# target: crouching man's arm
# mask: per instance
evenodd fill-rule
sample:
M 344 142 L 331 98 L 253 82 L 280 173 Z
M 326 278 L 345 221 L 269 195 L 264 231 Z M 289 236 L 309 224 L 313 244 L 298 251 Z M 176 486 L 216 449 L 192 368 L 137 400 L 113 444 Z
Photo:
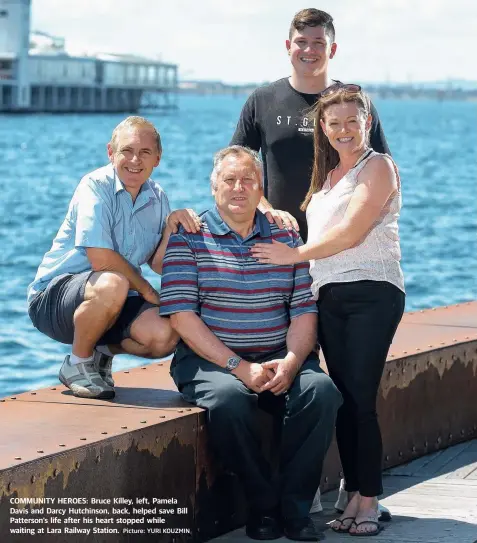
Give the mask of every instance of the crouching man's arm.
M 84 250 L 94 272 L 115 272 L 122 275 L 128 280 L 130 289 L 136 291 L 145 299 L 151 303 L 158 304 L 159 296 L 156 290 L 141 275 L 136 268 L 129 263 L 117 250 L 117 245 L 113 241 L 115 215 L 110 202 L 110 195 L 104 187 L 92 178 L 86 177 L 81 181 L 73 198 L 72 205 L 76 215 L 76 225 L 74 235 L 75 248 Z
M 316 313 L 306 313 L 292 319 L 287 335 L 287 355 L 282 359 L 278 359 L 262 363 L 265 368 L 271 370 L 275 373 L 274 378 L 261 388 L 262 391 L 269 390 L 276 395 L 284 393 L 289 389 L 296 375 L 307 357 L 316 345 L 317 316 Z
M 103 272 L 108 271 L 120 273 L 129 281 L 130 289 L 136 291 L 148 302 L 159 305 L 159 294 L 146 279 L 143 278 L 138 272 L 122 255 L 112 249 L 88 247 L 86 251 L 87 256 L 91 264 L 92 270 L 96 272 Z
M 229 358 L 238 356 L 230 349 L 213 333 L 196 313 L 192 312 L 179 312 L 171 315 L 170 317 L 172 328 L 180 335 L 183 340 L 196 354 L 220 367 L 225 368 Z M 265 368 L 263 364 L 255 363 L 241 359 L 239 366 L 230 372 L 240 380 L 249 388 L 255 392 L 260 392 L 262 388 L 273 376 L 273 372 L 269 369 Z
M 148 262 L 148 263 L 152 270 L 158 274 L 162 274 L 163 262 L 170 235 L 177 232 L 181 224 L 187 233 L 192 233 L 199 232 L 201 227 L 201 219 L 195 212 L 193 209 L 187 208 L 189 209 L 181 209 L 173 211 L 168 215 L 165 228 L 164 228 L 161 240 L 155 252 Z

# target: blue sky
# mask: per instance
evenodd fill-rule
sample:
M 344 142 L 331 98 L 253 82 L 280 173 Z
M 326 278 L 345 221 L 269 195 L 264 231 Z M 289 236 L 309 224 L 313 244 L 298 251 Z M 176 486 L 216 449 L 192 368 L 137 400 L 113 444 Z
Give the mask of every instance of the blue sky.
M 180 64 L 180 77 L 187 79 L 215 79 L 233 83 L 270 81 L 288 75 L 290 71 L 285 46 L 289 25 L 295 12 L 311 5 L 293 0 L 118 0 L 32 0 L 32 28 L 65 37 L 69 48 L 78 53 L 85 51 L 117 52 L 141 54 Z M 477 42 L 477 3 L 463 0 L 324 0 L 312 6 L 332 13 L 337 31 L 338 52 L 330 65 L 331 76 L 350 81 L 430 81 L 446 79 L 477 79 L 476 60 L 470 56 Z

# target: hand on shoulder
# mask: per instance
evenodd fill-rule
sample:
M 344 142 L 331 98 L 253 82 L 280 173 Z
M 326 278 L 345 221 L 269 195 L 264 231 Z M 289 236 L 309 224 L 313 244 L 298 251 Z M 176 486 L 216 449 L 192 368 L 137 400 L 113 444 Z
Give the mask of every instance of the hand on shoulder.
M 285 229 L 290 230 L 295 229 L 298 233 L 299 229 L 299 226 L 294 216 L 286 211 L 276 209 L 272 207 L 262 207 L 259 205 L 258 209 L 266 216 L 270 224 L 274 223 L 281 229 Z
M 193 233 L 200 231 L 202 223 L 200 217 L 196 214 L 194 210 L 187 208 L 189 209 L 182 209 L 176 210 L 170 213 L 166 220 L 168 226 L 173 233 L 177 233 L 177 232 L 181 224 L 188 233 L 194 232 Z

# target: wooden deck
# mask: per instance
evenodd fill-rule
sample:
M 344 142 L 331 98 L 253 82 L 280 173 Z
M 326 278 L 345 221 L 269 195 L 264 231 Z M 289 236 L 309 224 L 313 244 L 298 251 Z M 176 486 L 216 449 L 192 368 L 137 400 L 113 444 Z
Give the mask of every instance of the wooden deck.
M 477 543 L 477 440 L 472 440 L 417 459 L 407 464 L 385 471 L 384 483 L 385 493 L 381 502 L 391 510 L 394 519 L 389 523 L 383 523 L 384 529 L 379 535 L 360 539 L 377 543 Z M 333 507 L 336 498 L 337 490 L 322 495 L 323 513 L 313 515 L 316 525 L 323 533 L 322 539 L 331 543 L 351 542 L 356 540 L 348 535 L 336 534 L 327 527 L 327 522 L 336 517 Z M 216 543 L 251 543 L 242 529 L 212 540 Z M 287 542 L 286 538 L 277 541 Z

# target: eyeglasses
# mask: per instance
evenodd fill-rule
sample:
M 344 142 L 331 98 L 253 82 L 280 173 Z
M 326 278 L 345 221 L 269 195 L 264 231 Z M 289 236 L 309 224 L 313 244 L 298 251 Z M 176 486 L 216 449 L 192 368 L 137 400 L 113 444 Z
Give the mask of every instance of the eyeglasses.
M 329 96 L 342 89 L 342 90 L 354 93 L 360 92 L 362 89 L 360 85 L 354 84 L 349 84 L 335 83 L 327 88 L 322 92 L 320 96 L 323 97 Z

